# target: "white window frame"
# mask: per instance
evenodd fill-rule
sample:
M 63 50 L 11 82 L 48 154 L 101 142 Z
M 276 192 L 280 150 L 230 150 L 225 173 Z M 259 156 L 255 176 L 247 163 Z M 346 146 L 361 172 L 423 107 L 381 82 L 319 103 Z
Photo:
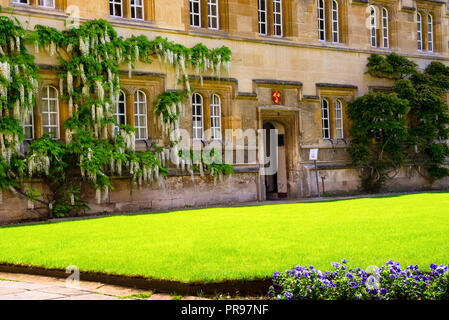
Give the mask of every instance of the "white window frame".
M 141 90 L 137 90 L 134 95 L 134 119 L 135 121 L 134 126 L 136 130 L 136 140 L 148 140 L 148 127 L 147 99 L 147 95 Z M 145 135 L 141 137 L 140 130 L 144 128 Z M 140 99 L 140 94 L 143 95 L 143 100 Z
M 113 17 L 123 17 L 123 0 L 109 0 L 110 8 L 110 16 Z M 119 12 L 116 12 L 116 6 L 119 5 L 120 5 L 120 15 L 116 14 Z M 112 6 L 112 11 L 111 8 L 111 4 Z
M 434 50 L 434 32 L 433 21 L 433 17 L 431 14 L 427 14 L 427 48 L 428 52 L 433 52 Z
M 335 102 L 335 115 L 336 135 L 336 139 L 344 139 L 344 132 L 343 113 L 343 104 L 341 100 L 339 99 L 338 98 Z
M 134 20 L 143 20 L 145 19 L 144 0 L 136 0 L 130 0 L 130 12 L 131 10 L 130 18 Z M 138 9 L 140 8 L 142 13 L 142 17 L 138 18 L 137 15 L 137 9 Z M 140 1 L 140 4 L 136 4 L 136 1 Z M 134 17 L 133 19 L 133 15 L 134 13 Z M 133 2 L 133 1 L 134 1 L 134 5 Z
M 58 140 L 60 137 L 60 131 L 59 108 L 59 94 L 58 90 L 54 87 L 50 85 L 47 86 L 42 89 L 46 91 L 47 97 L 44 97 L 44 94 L 42 94 L 41 99 L 41 112 L 42 118 L 47 117 L 49 123 L 45 126 L 43 121 L 42 123 L 43 133 L 49 133 L 54 132 L 53 139 Z M 50 111 L 50 101 L 55 101 L 56 111 Z M 56 122 L 54 125 L 51 121 L 51 115 L 56 113 Z M 50 98 L 50 89 L 54 90 L 56 97 L 54 98 Z M 47 111 L 44 111 L 44 106 L 45 102 L 47 105 Z M 52 131 L 46 130 L 47 128 Z
M 221 141 L 222 139 L 222 133 L 221 112 L 221 99 L 219 95 L 215 94 L 213 94 L 211 98 L 211 106 L 210 104 L 211 112 L 211 136 L 212 140 L 216 140 Z
M 38 1 L 38 5 L 39 7 L 48 8 L 55 8 L 55 0 L 40 0 Z
M 193 124 L 192 122 L 193 134 L 193 140 L 202 140 L 204 136 L 204 100 L 201 94 L 195 92 L 192 96 L 192 118 Z M 197 121 L 200 121 L 201 125 L 197 126 Z M 199 107 L 200 109 L 200 114 L 197 113 L 198 109 Z
M 318 0 L 317 11 L 318 28 L 318 32 L 319 38 L 318 36 L 319 41 L 326 41 L 326 18 L 325 5 L 325 1 L 323 0 Z M 322 28 L 321 26 L 322 23 Z
M 268 31 L 267 30 L 267 0 L 258 0 L 258 18 L 259 34 L 262 35 L 267 35 Z
M 418 11 L 417 16 L 417 41 L 418 51 L 422 51 L 423 49 L 423 45 L 422 28 L 422 16 Z
M 29 5 L 29 0 L 13 0 L 12 3 L 14 4 L 18 4 Z
M 282 0 L 273 0 L 273 36 L 278 37 L 283 37 L 283 18 L 282 13 L 283 9 Z M 279 5 L 279 11 L 276 9 L 277 5 Z M 277 30 L 279 27 L 279 33 Z
M 324 140 L 327 140 L 331 138 L 330 135 L 330 117 L 329 110 L 330 112 L 329 105 L 329 101 L 325 98 L 323 98 L 321 103 L 322 127 L 322 136 Z M 325 116 L 325 115 L 325 110 L 327 114 L 327 116 Z
M 383 9 L 382 7 L 382 42 L 383 48 L 389 48 L 389 16 L 388 9 L 384 7 Z
M 115 133 L 118 133 L 119 126 L 127 123 L 127 112 L 126 114 L 127 108 L 127 100 L 124 91 L 120 90 L 119 99 L 115 102 L 114 109 L 113 117 L 115 118 L 116 122 L 114 125 L 114 129 Z M 124 113 L 120 113 L 120 104 L 122 103 L 124 107 Z M 120 123 L 120 117 L 124 117 L 124 123 Z
M 332 3 L 332 28 L 332 42 L 337 43 L 339 43 L 340 42 L 339 37 L 339 6 L 337 1 L 335 0 L 333 0 Z
M 190 9 L 190 27 L 200 28 L 201 26 L 201 0 L 189 0 Z M 198 12 L 194 12 L 193 10 L 195 6 L 196 3 L 198 7 Z M 195 17 L 198 17 L 198 25 L 196 25 L 194 24 L 195 20 Z
M 34 111 L 32 108 L 29 112 L 27 119 L 25 119 L 24 123 L 22 123 L 23 130 L 24 136 L 24 140 L 27 141 L 31 141 L 33 140 L 35 136 L 34 125 Z M 31 128 L 31 137 L 27 137 L 26 134 L 26 128 Z
M 377 36 L 377 31 L 378 15 L 378 11 L 377 7 L 373 6 L 369 6 L 369 10 L 370 30 L 370 43 L 372 48 L 376 48 L 378 47 Z
M 214 30 L 218 30 L 219 28 L 219 0 L 208 0 L 208 28 Z M 216 15 L 213 15 L 212 12 L 213 7 L 215 7 L 215 9 Z M 215 25 L 214 27 L 214 23 L 215 21 Z

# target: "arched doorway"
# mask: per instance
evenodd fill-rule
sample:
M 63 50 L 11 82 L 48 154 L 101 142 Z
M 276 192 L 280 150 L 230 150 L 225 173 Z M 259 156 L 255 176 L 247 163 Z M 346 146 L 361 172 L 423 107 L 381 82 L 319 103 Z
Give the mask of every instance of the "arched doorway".
M 288 194 L 287 181 L 287 168 L 285 144 L 286 133 L 284 125 L 276 121 L 266 120 L 263 124 L 263 129 L 266 130 L 265 151 L 265 167 L 275 168 L 275 170 L 267 170 L 267 174 L 265 176 L 265 185 L 266 199 L 278 199 L 287 198 Z

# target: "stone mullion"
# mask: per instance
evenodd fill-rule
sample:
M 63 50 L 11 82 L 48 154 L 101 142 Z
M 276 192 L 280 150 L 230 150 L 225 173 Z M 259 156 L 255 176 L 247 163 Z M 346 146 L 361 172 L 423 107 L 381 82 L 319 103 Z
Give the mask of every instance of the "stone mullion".
M 376 31 L 377 37 L 377 48 L 382 48 L 383 46 L 382 27 L 382 7 L 378 7 L 377 22 L 377 27 Z
M 201 0 L 201 4 L 200 2 L 201 8 L 201 27 L 204 28 L 209 28 L 208 13 L 208 0 Z
M 65 129 L 63 124 L 70 118 L 68 104 L 65 100 L 66 99 L 62 100 L 63 101 L 65 101 L 62 104 L 61 100 L 62 99 L 59 99 L 58 103 L 59 111 L 58 109 L 59 119 L 59 126 L 60 140 L 65 140 L 65 135 L 66 129 Z
M 210 140 L 211 138 L 210 134 L 211 124 L 211 99 L 209 91 L 205 94 L 203 94 L 203 121 L 204 139 L 206 140 Z M 206 137 L 206 132 L 210 132 L 209 133 Z
M 338 18 L 339 30 L 338 28 L 339 36 L 339 42 L 342 43 L 348 43 L 348 27 L 346 19 L 347 15 L 347 7 L 344 2 L 345 1 L 338 1 L 339 8 L 338 13 Z
M 40 87 L 37 95 L 36 96 L 36 106 L 34 109 L 34 138 L 37 139 L 41 138 L 43 135 L 43 130 L 42 109 L 42 91 L 43 87 Z
M 324 1 L 325 9 L 325 41 L 332 42 L 332 2 L 328 0 L 326 0 Z
M 134 107 L 134 94 L 126 94 L 126 110 L 127 124 L 133 127 L 135 126 Z
M 427 51 L 428 49 L 428 18 L 427 13 L 422 12 L 421 14 L 422 20 L 422 39 L 423 45 L 422 43 L 423 51 Z
M 274 27 L 273 4 L 273 0 L 267 0 L 267 27 L 266 25 L 267 31 L 267 35 L 274 35 Z
M 129 19 L 131 18 L 131 11 L 130 4 L 130 0 L 122 0 L 122 6 L 123 16 L 121 17 Z

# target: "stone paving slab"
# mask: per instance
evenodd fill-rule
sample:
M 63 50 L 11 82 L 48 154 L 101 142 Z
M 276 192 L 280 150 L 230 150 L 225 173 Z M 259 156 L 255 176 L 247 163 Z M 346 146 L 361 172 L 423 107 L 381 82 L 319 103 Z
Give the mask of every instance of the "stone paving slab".
M 95 289 L 95 292 L 102 294 L 117 296 L 121 297 L 125 297 L 140 293 L 148 293 L 148 290 L 145 290 L 130 288 L 115 286 L 106 284 L 99 287 Z
M 166 294 L 154 294 L 147 300 L 172 300 L 173 296 Z
M 151 292 L 146 290 L 117 286 L 96 282 L 80 281 L 79 287 L 67 287 L 64 279 L 41 276 L 0 272 L 0 300 L 140 300 L 142 296 L 138 295 L 143 293 L 148 294 Z M 182 297 L 171 294 L 155 293 L 145 300 L 171 300 L 175 299 L 188 300 L 210 300 L 209 298 L 193 296 L 186 296 Z M 219 298 L 228 300 L 233 298 L 229 296 L 220 296 Z M 253 299 L 262 299 L 267 297 L 253 297 Z
M 56 300 L 118 300 L 118 297 L 102 295 L 100 294 L 91 293 L 91 294 L 80 295 L 74 296 L 70 296 L 53 299 Z M 0 297 L 1 299 L 1 295 Z
M 60 287 L 50 287 L 42 289 L 36 290 L 40 292 L 49 293 L 58 294 L 66 296 L 74 296 L 78 295 L 89 294 L 90 292 L 86 290 L 81 290 L 72 288 Z M 0 297 L 1 299 L 1 295 Z
M 79 288 L 71 287 L 67 287 L 64 279 L 32 275 L 8 273 L 0 273 L 0 279 L 5 279 L 0 281 L 0 300 L 117 300 L 122 297 L 128 297 L 139 293 L 148 292 L 148 291 L 109 285 L 98 282 L 79 281 Z
M 0 295 L 0 300 L 54 300 L 59 298 L 63 298 L 64 296 L 56 294 L 48 293 L 37 291 L 25 291 L 27 292 L 23 292 L 14 294 Z
M 17 288 L 12 288 L 4 287 L 0 287 L 0 296 L 2 295 L 6 295 L 20 293 L 25 292 L 28 290 Z
M 0 288 L 13 288 L 18 289 L 35 290 L 47 288 L 51 286 L 51 284 L 39 283 L 20 282 L 14 281 L 0 281 Z

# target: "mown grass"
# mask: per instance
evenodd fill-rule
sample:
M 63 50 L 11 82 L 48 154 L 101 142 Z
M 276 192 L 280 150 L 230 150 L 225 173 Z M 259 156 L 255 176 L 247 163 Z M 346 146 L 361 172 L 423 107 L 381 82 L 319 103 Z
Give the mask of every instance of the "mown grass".
M 140 275 L 159 279 L 176 280 L 184 282 L 201 281 L 218 281 L 226 279 L 248 279 L 268 277 L 275 271 L 282 271 L 300 264 L 311 264 L 318 268 L 329 269 L 331 261 L 338 261 L 344 258 L 349 259 L 349 265 L 364 267 L 383 264 L 390 259 L 406 264 L 418 264 L 427 269 L 431 263 L 449 264 L 449 193 L 424 193 L 410 195 L 323 202 L 232 208 L 220 208 L 153 214 L 111 217 L 69 222 L 0 228 L 0 262 L 58 268 L 76 265 L 82 270 L 131 275 Z
M 154 293 L 151 291 L 147 293 L 139 293 L 127 296 L 121 297 L 118 299 L 126 299 L 143 300 L 148 300 Z

